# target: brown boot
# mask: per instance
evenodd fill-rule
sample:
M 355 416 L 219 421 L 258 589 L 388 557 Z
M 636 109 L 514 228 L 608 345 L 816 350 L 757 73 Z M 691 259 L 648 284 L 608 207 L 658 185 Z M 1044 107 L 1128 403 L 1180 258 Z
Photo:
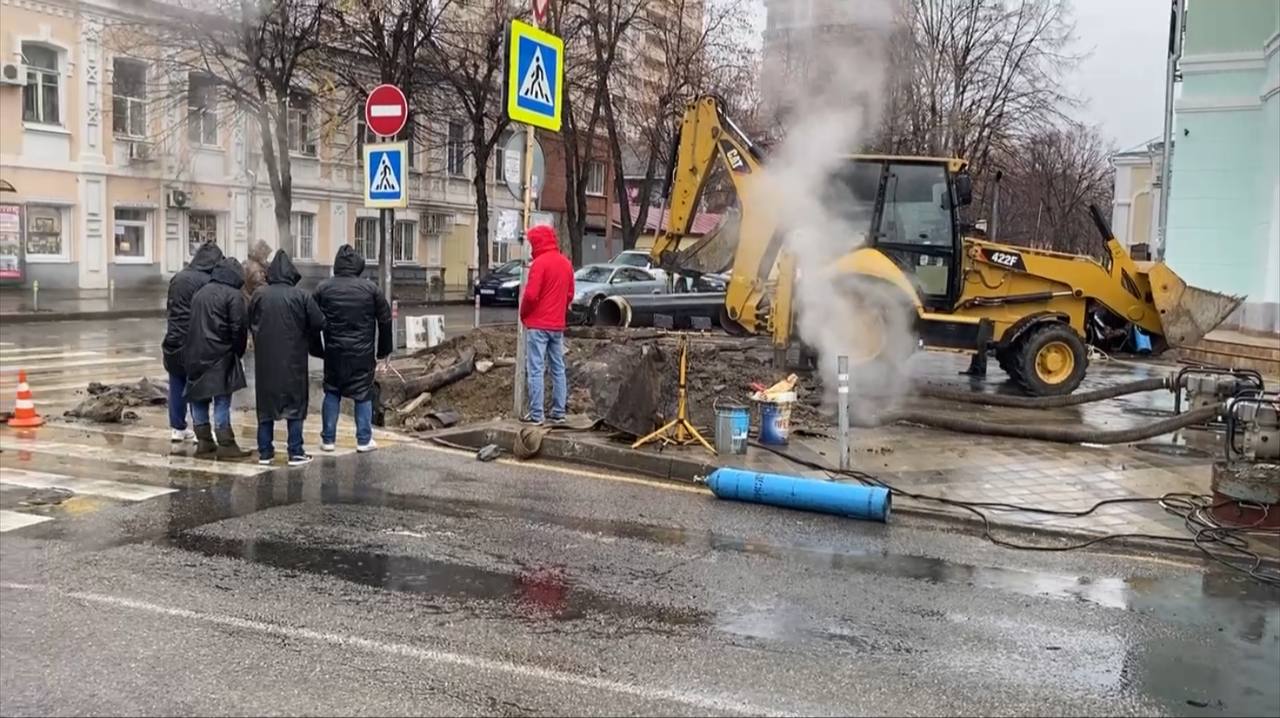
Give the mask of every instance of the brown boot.
M 211 424 L 193 425 L 193 430 L 197 438 L 197 446 L 194 456 L 199 458 L 212 457 L 218 452 L 218 446 L 214 439 L 212 428 Z
M 216 431 L 217 442 L 216 455 L 218 459 L 238 459 L 248 457 L 253 451 L 240 448 L 237 443 L 232 429 L 229 426 L 224 428 L 218 428 Z

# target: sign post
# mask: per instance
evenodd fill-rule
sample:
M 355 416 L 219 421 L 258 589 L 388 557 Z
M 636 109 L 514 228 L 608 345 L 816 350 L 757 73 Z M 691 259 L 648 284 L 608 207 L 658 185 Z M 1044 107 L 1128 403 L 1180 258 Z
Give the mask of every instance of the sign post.
M 511 121 L 525 123 L 524 160 L 522 164 L 523 220 L 520 236 L 520 260 L 527 260 L 528 248 L 526 237 L 532 212 L 535 133 L 535 127 L 558 133 L 561 127 L 563 85 L 564 43 L 559 37 L 517 20 L 512 20 L 508 42 L 507 111 Z M 526 341 L 524 323 L 518 320 L 517 354 L 513 398 L 513 411 L 516 416 L 524 416 L 526 409 Z M 534 0 L 534 11 L 540 23 L 546 12 L 548 0 Z M 523 261 L 519 271 L 518 306 L 523 305 L 524 265 Z
M 404 128 L 408 118 L 408 107 L 405 95 L 396 85 L 383 84 L 374 88 L 367 96 L 365 106 L 365 122 L 370 131 L 383 140 L 384 144 L 365 146 L 366 207 L 379 207 L 379 282 L 388 303 L 392 303 L 392 235 L 395 224 L 394 207 L 407 207 L 407 143 L 385 144 L 386 140 L 399 134 Z M 395 323 L 393 319 L 393 348 L 395 345 Z M 392 147 L 399 148 L 395 150 L 383 150 Z

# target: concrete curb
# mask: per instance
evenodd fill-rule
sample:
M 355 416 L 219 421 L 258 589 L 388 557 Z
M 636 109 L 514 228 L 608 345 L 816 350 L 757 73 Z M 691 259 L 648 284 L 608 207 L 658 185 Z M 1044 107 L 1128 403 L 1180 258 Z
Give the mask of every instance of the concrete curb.
M 65 321 L 91 321 L 115 319 L 147 318 L 164 317 L 167 309 L 160 307 L 158 308 L 147 308 L 74 312 L 52 311 L 30 312 L 12 312 L 0 314 L 0 323 L 17 324 Z M 399 305 L 400 309 L 434 306 L 471 306 L 474 302 L 467 300 L 448 300 L 441 302 L 433 302 L 429 304 L 424 302 L 406 303 L 402 301 Z
M 576 439 L 574 431 L 552 430 L 543 440 L 540 458 L 604 469 L 642 474 L 649 477 L 687 484 L 697 484 L 696 478 L 704 477 L 720 466 L 712 463 L 639 451 Z M 461 448 L 476 449 L 494 443 L 510 454 L 516 435 L 515 430 L 502 424 L 490 423 L 433 432 L 419 438 L 429 442 L 439 439 L 446 445 L 453 444 Z M 981 523 L 976 517 L 961 510 L 930 506 L 919 501 L 903 498 L 895 502 L 893 512 L 953 525 L 970 533 L 979 534 Z M 1123 550 L 1204 559 L 1204 553 L 1192 544 L 1141 538 L 1124 538 L 1103 542 L 1089 548 L 1094 551 Z M 988 514 L 992 531 L 1012 532 L 1024 536 L 1076 543 L 1098 538 L 1109 534 L 1092 530 L 1038 527 L 993 518 Z M 1263 558 L 1264 565 L 1280 565 L 1280 560 Z

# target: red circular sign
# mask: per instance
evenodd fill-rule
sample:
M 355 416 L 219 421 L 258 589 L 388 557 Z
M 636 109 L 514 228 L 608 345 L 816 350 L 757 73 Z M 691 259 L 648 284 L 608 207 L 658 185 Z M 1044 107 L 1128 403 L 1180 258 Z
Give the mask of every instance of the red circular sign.
M 408 115 L 407 101 L 404 94 L 398 87 L 388 84 L 376 86 L 369 94 L 365 106 L 365 118 L 368 128 L 378 136 L 385 137 L 397 135 L 405 126 Z

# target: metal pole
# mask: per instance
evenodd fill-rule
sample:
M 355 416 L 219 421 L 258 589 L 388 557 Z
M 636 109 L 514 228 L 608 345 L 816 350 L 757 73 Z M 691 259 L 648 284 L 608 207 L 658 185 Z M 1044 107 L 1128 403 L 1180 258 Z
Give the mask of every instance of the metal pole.
M 998 240 L 998 236 L 1000 212 L 1000 185 L 1003 173 L 999 170 L 996 171 L 993 193 L 992 214 L 989 230 L 989 239 L 994 242 Z
M 379 284 L 388 303 L 392 302 L 391 281 L 391 262 L 390 231 L 389 223 L 394 221 L 392 209 L 379 209 Z M 392 321 L 393 343 L 394 348 L 394 321 Z
M 39 312 L 39 284 L 38 280 L 32 280 L 32 292 L 33 312 Z
M 1171 177 L 1171 159 L 1173 139 L 1174 109 L 1174 92 L 1178 65 L 1182 52 L 1183 0 L 1172 0 L 1168 53 L 1166 71 L 1164 128 L 1163 132 L 1158 229 L 1158 243 L 1156 249 L 1155 260 L 1164 260 L 1167 241 L 1167 227 Z
M 532 204 L 532 183 L 534 128 L 529 124 L 526 128 L 526 137 L 522 176 L 523 214 L 522 228 L 519 237 L 519 258 L 521 262 L 518 269 L 519 284 L 517 288 L 518 307 L 522 305 L 525 273 L 525 261 L 528 247 L 525 236 L 528 231 Z M 513 407 L 515 416 L 520 417 L 524 415 L 526 400 L 526 379 L 525 364 L 526 360 L 525 329 L 523 322 L 517 317 L 517 354 L 516 358 Z
M 838 373 L 837 377 L 838 389 L 838 421 L 839 467 L 841 471 L 847 471 L 850 467 L 849 444 L 849 388 L 848 357 L 841 355 L 838 359 Z
M 108 292 L 109 308 L 114 308 L 115 290 L 115 279 L 109 279 L 108 286 Z

